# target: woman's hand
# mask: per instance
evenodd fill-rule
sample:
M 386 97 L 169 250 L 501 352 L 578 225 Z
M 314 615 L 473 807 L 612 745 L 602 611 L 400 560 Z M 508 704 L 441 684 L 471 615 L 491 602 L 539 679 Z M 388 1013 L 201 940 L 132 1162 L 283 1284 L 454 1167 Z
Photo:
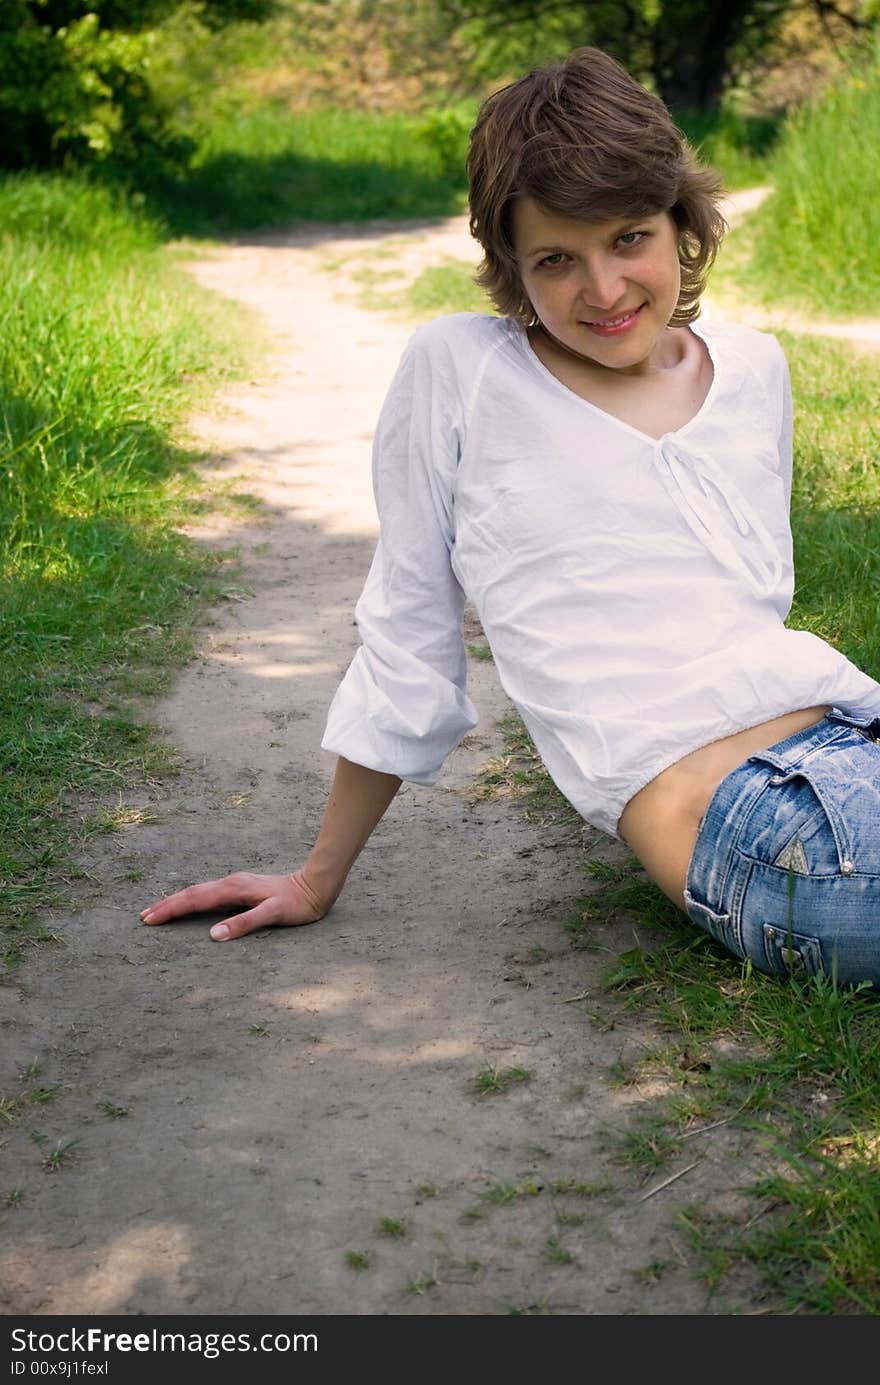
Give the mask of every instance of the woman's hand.
M 401 784 L 399 777 L 366 768 L 340 757 L 317 840 L 302 868 L 290 875 L 263 875 L 241 872 L 180 890 L 144 910 L 140 916 L 145 924 L 163 924 L 175 918 L 206 911 L 227 911 L 230 916 L 210 928 L 211 937 L 219 942 L 239 937 L 266 926 L 311 924 L 326 915 L 341 891 L 351 866 Z M 242 912 L 232 912 L 246 905 Z
M 168 896 L 142 912 L 140 918 L 147 925 L 161 924 L 194 913 L 248 906 L 245 910 L 213 925 L 210 931 L 211 938 L 220 941 L 237 938 L 263 927 L 278 925 L 300 925 L 315 922 L 327 913 L 334 900 L 322 901 L 305 879 L 302 870 L 290 875 L 266 875 L 238 872 L 220 879 L 193 885 Z

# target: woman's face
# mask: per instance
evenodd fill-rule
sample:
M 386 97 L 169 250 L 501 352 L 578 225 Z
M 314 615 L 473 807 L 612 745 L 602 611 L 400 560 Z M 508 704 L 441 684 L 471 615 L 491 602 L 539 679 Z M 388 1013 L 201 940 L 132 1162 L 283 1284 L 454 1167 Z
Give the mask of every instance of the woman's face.
M 523 287 L 545 331 L 564 348 L 601 367 L 630 374 L 649 373 L 661 366 L 668 349 L 664 335 L 679 297 L 681 285 L 677 229 L 669 212 L 646 217 L 589 222 L 543 211 L 533 199 L 525 196 L 514 201 L 512 216 L 513 240 Z

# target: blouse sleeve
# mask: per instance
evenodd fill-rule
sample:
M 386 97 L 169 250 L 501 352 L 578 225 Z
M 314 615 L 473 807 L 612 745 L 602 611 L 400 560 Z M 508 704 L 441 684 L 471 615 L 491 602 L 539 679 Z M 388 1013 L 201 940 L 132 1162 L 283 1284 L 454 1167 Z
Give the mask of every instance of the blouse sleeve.
M 783 351 L 780 347 L 782 377 L 781 382 L 781 409 L 778 442 L 780 469 L 785 489 L 786 505 L 790 511 L 792 483 L 793 459 L 793 401 L 789 367 Z
M 404 353 L 381 412 L 373 444 L 373 482 L 381 533 L 366 583 L 355 610 L 361 644 L 331 703 L 321 746 L 354 762 L 421 785 L 434 784 L 449 753 L 477 722 L 477 714 L 466 693 L 466 656 L 462 629 L 464 594 L 450 565 L 454 538 L 453 488 L 461 441 L 459 393 L 451 356 L 422 329 L 415 334 Z

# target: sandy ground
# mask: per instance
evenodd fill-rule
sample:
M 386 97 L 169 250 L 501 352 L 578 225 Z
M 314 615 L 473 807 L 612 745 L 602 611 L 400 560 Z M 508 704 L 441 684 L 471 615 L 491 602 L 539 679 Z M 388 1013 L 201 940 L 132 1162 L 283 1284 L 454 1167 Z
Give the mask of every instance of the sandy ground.
M 663 1039 L 646 1019 L 602 998 L 598 971 L 640 936 L 629 922 L 604 927 L 595 952 L 570 950 L 562 925 L 589 886 L 582 864 L 590 856 L 613 858 L 620 848 L 590 830 L 529 824 L 511 801 L 471 802 L 474 771 L 502 747 L 496 723 L 508 707 L 490 662 L 471 659 L 470 690 L 482 718 L 431 791 L 405 786 L 361 857 L 333 914 L 313 928 L 264 932 L 232 945 L 211 944 L 204 919 L 152 930 L 138 924 L 138 911 L 163 892 L 238 868 L 279 871 L 299 865 L 317 831 L 333 760 L 319 749 L 325 709 L 357 643 L 352 611 L 371 557 L 377 528 L 370 486 L 370 438 L 381 401 L 411 327 L 356 305 L 351 265 L 387 262 L 405 276 L 444 258 L 475 258 L 462 218 L 436 227 L 325 228 L 225 247 L 190 267 L 200 282 L 263 313 L 277 347 L 262 379 L 238 387 L 193 426 L 215 454 L 209 475 L 238 478 L 268 509 L 245 527 L 217 519 L 196 537 L 241 548 L 243 599 L 218 606 L 199 653 L 168 699 L 147 710 L 186 759 L 182 777 L 123 798 L 131 825 L 89 848 L 82 906 L 49 919 L 65 946 L 44 950 L 2 994 L 2 1090 L 15 1094 L 28 1063 L 55 1097 L 2 1132 L 0 1306 L 6 1314 L 505 1314 L 515 1309 L 558 1314 L 711 1314 L 764 1311 L 757 1287 L 742 1278 L 709 1295 L 675 1223 L 678 1208 L 693 1205 L 743 1218 L 755 1210 L 735 1189 L 752 1180 L 767 1157 L 751 1136 L 726 1126 L 695 1134 L 686 1159 L 651 1179 L 614 1159 L 620 1133 L 662 1089 L 618 1082 L 620 1067 Z M 475 1095 L 474 1074 L 520 1067 L 531 1077 L 501 1094 Z

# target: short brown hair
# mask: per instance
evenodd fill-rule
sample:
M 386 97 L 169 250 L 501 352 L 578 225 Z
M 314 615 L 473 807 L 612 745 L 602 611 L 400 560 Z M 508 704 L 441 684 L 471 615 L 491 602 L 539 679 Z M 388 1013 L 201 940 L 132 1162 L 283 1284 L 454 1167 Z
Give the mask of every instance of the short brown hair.
M 682 291 L 669 323 L 682 326 L 699 315 L 699 298 L 727 225 L 717 206 L 723 187 L 716 172 L 699 164 L 663 102 L 635 81 L 620 64 L 599 49 L 587 47 L 574 50 L 562 63 L 535 70 L 489 96 L 482 105 L 470 138 L 468 168 L 471 233 L 483 246 L 484 256 L 475 278 L 502 314 L 517 316 L 528 326 L 537 320 L 522 286 L 512 239 L 511 212 L 515 198 L 529 195 L 544 211 L 595 222 L 670 212 L 678 228 Z

